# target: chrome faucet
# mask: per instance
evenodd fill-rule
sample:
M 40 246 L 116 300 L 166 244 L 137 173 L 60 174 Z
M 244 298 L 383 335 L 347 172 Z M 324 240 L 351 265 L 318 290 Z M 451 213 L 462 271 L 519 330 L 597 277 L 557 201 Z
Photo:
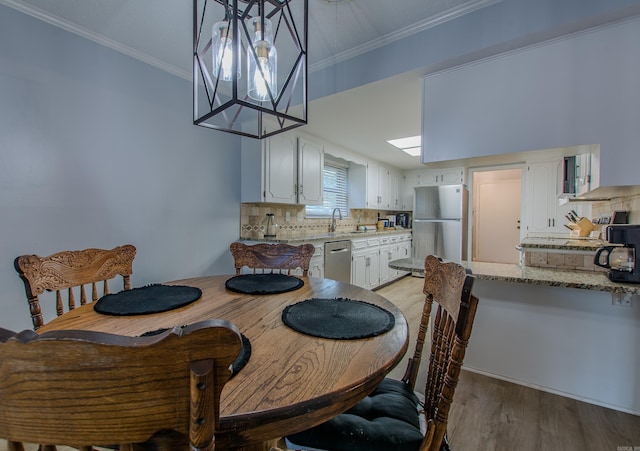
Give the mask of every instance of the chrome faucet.
M 343 219 L 342 216 L 341 212 L 339 208 L 334 208 L 333 212 L 332 213 L 332 221 L 331 225 L 330 232 L 335 232 L 336 230 L 336 223 L 335 214 L 336 210 L 338 211 L 339 215 L 339 219 L 341 220 Z

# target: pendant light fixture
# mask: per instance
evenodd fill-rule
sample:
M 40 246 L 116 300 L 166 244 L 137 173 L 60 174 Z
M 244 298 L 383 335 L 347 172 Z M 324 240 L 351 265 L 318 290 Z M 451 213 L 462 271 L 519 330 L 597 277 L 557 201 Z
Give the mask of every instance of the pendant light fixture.
M 193 69 L 194 124 L 260 139 L 303 125 L 307 123 L 307 58 L 308 0 L 194 0 L 194 38 Z

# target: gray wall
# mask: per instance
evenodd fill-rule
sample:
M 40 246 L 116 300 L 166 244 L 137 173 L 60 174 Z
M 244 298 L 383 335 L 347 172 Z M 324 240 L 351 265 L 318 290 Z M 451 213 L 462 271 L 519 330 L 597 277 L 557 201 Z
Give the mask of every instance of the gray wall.
M 240 204 L 240 140 L 235 136 L 192 125 L 192 90 L 189 82 L 0 5 L 0 311 L 0 327 L 18 330 L 31 327 L 23 285 L 13 267 L 14 257 L 29 253 L 47 255 L 62 250 L 95 247 L 109 248 L 130 242 L 138 248 L 132 280 L 134 286 L 188 277 L 233 272 L 228 245 L 239 236 Z
M 424 83 L 423 133 L 425 137 L 423 161 L 428 162 L 588 144 L 600 144 L 601 152 L 600 186 L 638 185 L 637 165 L 640 146 L 640 91 L 637 75 L 640 71 L 640 54 L 637 49 L 640 38 L 640 20 L 635 19 L 506 54 L 426 77 Z
M 640 14 L 640 0 L 500 0 L 488 6 L 416 33 L 333 66 L 312 72 L 309 78 L 309 95 L 312 100 L 410 71 L 425 75 L 515 49 L 631 16 Z M 310 108 L 310 121 L 313 112 Z

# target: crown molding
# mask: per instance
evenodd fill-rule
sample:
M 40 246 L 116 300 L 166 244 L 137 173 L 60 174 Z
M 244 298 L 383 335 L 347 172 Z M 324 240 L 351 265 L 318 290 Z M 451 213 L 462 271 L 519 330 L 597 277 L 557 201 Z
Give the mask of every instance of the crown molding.
M 107 47 L 143 62 L 151 65 L 176 76 L 188 80 L 192 80 L 192 74 L 160 60 L 145 53 L 122 44 L 105 36 L 49 13 L 41 9 L 25 4 L 19 0 L 0 0 L 0 4 L 7 6 L 30 16 L 74 34 L 92 41 L 100 45 Z
M 181 78 L 188 80 L 192 80 L 192 73 L 183 70 L 142 52 L 122 44 L 112 39 L 47 12 L 39 8 L 26 4 L 19 0 L 0 0 L 0 4 L 7 6 L 47 23 L 107 47 L 160 69 Z M 438 15 L 395 32 L 381 37 L 326 59 L 310 65 L 309 72 L 317 71 L 366 53 L 412 35 L 495 3 L 501 2 L 503 0 L 477 0 L 448 10 Z
M 438 15 L 399 30 L 343 52 L 319 62 L 310 65 L 309 70 L 311 72 L 317 71 L 347 60 L 389 44 L 414 34 L 436 26 L 492 4 L 501 2 L 503 0 L 476 0 L 476 1 L 452 8 Z

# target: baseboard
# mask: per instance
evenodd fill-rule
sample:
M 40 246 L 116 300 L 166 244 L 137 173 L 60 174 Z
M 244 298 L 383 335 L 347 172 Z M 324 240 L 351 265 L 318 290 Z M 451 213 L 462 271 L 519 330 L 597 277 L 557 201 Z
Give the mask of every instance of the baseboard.
M 558 390 L 524 381 L 491 373 L 486 371 L 468 367 L 463 365 L 463 369 L 468 371 L 519 385 L 550 393 L 572 399 L 622 412 L 638 416 L 640 416 L 640 411 L 620 406 L 602 402 L 591 398 L 579 396 L 574 394 Z

